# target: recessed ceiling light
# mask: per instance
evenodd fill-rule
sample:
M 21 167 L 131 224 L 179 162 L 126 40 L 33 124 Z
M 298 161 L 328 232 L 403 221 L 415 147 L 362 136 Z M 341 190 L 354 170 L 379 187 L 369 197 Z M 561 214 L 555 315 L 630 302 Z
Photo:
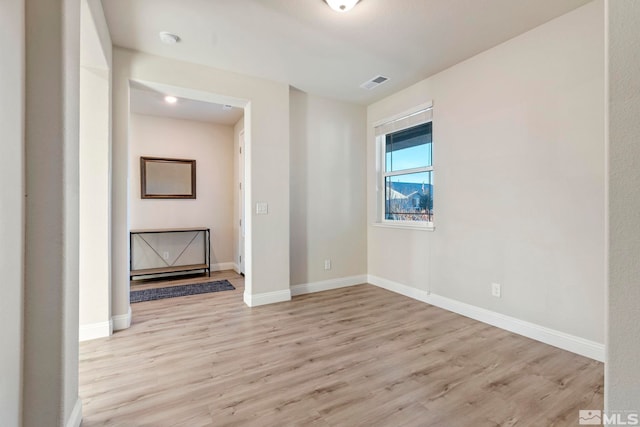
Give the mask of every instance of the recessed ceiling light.
M 159 33 L 159 37 L 162 42 L 166 44 L 175 44 L 179 42 L 180 41 L 180 37 L 174 34 L 164 31 Z
M 346 12 L 352 9 L 360 0 L 324 0 L 332 9 L 338 12 Z
M 165 102 L 166 102 L 170 104 L 175 104 L 177 102 L 177 98 L 174 96 L 168 95 L 164 97 Z

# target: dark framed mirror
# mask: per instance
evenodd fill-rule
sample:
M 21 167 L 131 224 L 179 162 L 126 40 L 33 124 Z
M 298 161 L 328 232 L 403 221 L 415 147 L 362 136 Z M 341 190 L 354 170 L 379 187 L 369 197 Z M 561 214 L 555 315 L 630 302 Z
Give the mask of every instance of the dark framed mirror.
M 149 157 L 140 157 L 141 184 L 141 199 L 196 199 L 196 160 Z

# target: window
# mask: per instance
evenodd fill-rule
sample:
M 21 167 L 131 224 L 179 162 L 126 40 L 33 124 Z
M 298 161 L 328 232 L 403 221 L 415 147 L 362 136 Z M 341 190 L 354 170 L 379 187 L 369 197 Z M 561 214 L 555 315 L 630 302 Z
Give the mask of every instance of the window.
M 429 107 L 376 127 L 376 134 L 380 152 L 378 167 L 379 173 L 378 195 L 380 202 L 380 222 L 388 224 L 433 227 L 433 176 L 434 172 L 432 150 L 433 143 L 432 134 L 432 109 Z

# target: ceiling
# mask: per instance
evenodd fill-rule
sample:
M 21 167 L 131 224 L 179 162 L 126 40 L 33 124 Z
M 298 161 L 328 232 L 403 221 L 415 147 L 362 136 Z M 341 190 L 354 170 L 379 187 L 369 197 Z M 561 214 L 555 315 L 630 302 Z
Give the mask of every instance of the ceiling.
M 336 13 L 320 0 L 102 0 L 114 45 L 162 56 L 287 83 L 305 92 L 362 104 L 369 104 L 589 2 L 583 0 L 363 0 L 349 13 Z M 361 84 L 378 75 L 389 77 L 389 81 L 372 90 L 360 89 Z M 181 36 L 181 42 L 174 45 L 164 45 L 158 38 L 159 31 L 167 31 Z
M 130 93 L 130 109 L 132 113 L 199 121 L 231 126 L 235 125 L 244 113 L 244 109 L 233 107 L 230 109 L 225 109 L 223 105 L 219 104 L 189 99 L 180 97 L 175 104 L 169 104 L 164 99 L 167 92 L 132 81 Z

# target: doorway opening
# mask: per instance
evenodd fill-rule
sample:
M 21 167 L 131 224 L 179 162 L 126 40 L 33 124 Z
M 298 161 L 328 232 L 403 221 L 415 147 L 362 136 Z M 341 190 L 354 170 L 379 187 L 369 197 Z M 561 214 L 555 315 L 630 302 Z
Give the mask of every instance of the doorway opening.
M 165 239 L 162 249 L 154 248 L 154 243 L 145 240 L 140 244 L 150 256 L 134 257 L 130 251 L 130 269 L 139 271 L 141 262 L 158 262 L 158 267 L 191 265 L 199 266 L 206 259 L 214 280 L 222 277 L 215 272 L 233 272 L 244 275 L 247 261 L 244 251 L 245 239 L 250 235 L 247 230 L 244 211 L 248 194 L 245 190 L 246 174 L 244 162 L 247 139 L 245 127 L 250 106 L 247 101 L 155 83 L 129 80 L 128 173 L 129 191 L 127 208 L 129 233 L 137 238 L 140 230 L 163 230 Z M 151 199 L 141 197 L 141 157 L 193 161 L 195 197 L 185 198 L 170 197 Z M 135 277 L 129 283 L 129 289 L 150 288 L 149 279 L 162 279 L 157 286 L 166 286 L 176 283 L 184 283 L 190 274 L 199 272 L 181 271 Z M 206 236 L 193 245 L 191 237 Z M 204 233 L 196 231 L 184 233 L 185 229 L 208 230 Z M 205 240 L 205 251 L 192 248 L 202 248 L 201 240 Z M 206 276 L 191 278 L 197 281 L 206 280 Z M 202 257 L 202 260 L 189 260 L 189 256 Z M 247 277 L 242 282 L 247 289 Z M 132 251 L 136 242 L 130 241 Z

